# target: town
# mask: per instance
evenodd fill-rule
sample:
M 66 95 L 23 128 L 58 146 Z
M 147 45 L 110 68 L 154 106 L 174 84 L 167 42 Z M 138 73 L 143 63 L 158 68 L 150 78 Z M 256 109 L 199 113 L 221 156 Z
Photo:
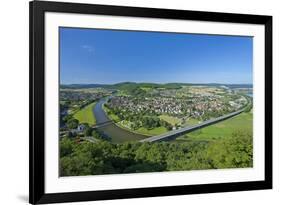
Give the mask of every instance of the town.
M 184 86 L 179 89 L 168 89 L 158 88 L 154 89 L 140 88 L 146 91 L 144 92 L 136 92 L 141 94 L 112 96 L 105 105 L 106 106 L 108 115 L 114 114 L 121 121 L 120 125 L 133 130 L 137 130 L 142 127 L 149 129 L 163 126 L 167 128 L 167 130 L 175 129 L 221 116 L 238 110 L 244 107 L 248 104 L 248 98 L 244 95 L 239 94 L 225 87 L 193 86 Z
M 104 138 L 110 139 L 110 136 L 106 136 L 100 129 L 95 129 L 99 116 L 95 116 L 94 109 L 97 102 L 106 99 L 102 105 L 102 110 L 105 114 L 108 120 L 113 122 L 122 129 L 147 136 L 151 136 L 164 133 L 169 131 L 196 124 L 234 112 L 246 107 L 250 104 L 251 98 L 245 94 L 245 90 L 231 89 L 222 85 L 218 86 L 200 85 L 182 85 L 173 87 L 157 86 L 148 84 L 140 85 L 130 84 L 125 86 L 103 86 L 92 88 L 61 88 L 60 95 L 60 136 L 80 136 L 85 137 L 94 136 L 99 139 Z

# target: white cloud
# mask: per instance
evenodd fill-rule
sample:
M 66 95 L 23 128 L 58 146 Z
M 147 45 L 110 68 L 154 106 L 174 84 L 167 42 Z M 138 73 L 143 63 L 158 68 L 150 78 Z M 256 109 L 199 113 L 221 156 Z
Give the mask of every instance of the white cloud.
M 87 51 L 91 53 L 95 52 L 94 51 L 94 47 L 89 45 L 82 45 L 81 47 Z

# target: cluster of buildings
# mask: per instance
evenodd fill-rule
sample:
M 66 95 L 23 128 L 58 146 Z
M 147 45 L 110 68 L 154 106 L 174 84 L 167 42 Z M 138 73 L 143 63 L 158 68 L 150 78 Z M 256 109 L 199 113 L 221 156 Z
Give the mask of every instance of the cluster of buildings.
M 75 111 L 82 108 L 90 103 L 98 100 L 104 97 L 112 94 L 112 91 L 110 90 L 100 88 L 96 88 L 94 89 L 64 89 L 60 90 L 60 108 L 61 116 L 65 116 L 66 114 L 70 114 Z
M 164 114 L 172 116 L 181 118 L 186 117 L 192 117 L 197 118 L 201 117 L 206 113 L 220 113 L 223 111 L 229 111 L 229 112 L 237 110 L 241 108 L 247 104 L 247 99 L 242 96 L 238 96 L 231 101 L 227 102 L 225 100 L 225 96 L 209 93 L 204 92 L 200 93 L 188 93 L 188 95 L 184 97 L 175 97 L 175 90 L 167 90 L 167 92 L 162 91 L 161 95 L 149 96 L 140 98 L 135 96 L 114 96 L 108 103 L 108 108 L 117 108 L 123 111 L 132 113 L 136 114 L 141 113 L 154 113 L 158 115 Z M 233 95 L 226 92 L 225 95 Z M 170 96 L 167 94 L 171 94 Z
M 229 105 L 236 110 L 239 110 L 240 109 L 247 104 L 248 101 L 247 100 L 244 96 L 241 96 L 240 98 L 230 101 L 229 100 Z
M 60 91 L 60 100 L 65 101 L 72 101 L 70 102 L 76 101 L 91 100 L 95 100 L 100 98 L 104 96 L 104 93 L 100 92 L 92 92 L 74 91 Z
M 156 97 L 152 98 L 152 97 L 140 99 L 128 96 L 118 96 L 111 98 L 111 99 L 108 103 L 109 108 L 118 108 L 122 110 L 131 112 L 136 113 L 144 113 L 148 112 L 149 113 L 164 114 L 164 113 L 175 116 L 176 115 L 181 115 L 185 113 L 186 113 L 187 108 L 186 110 L 184 103 L 180 101 L 182 100 L 169 97 Z

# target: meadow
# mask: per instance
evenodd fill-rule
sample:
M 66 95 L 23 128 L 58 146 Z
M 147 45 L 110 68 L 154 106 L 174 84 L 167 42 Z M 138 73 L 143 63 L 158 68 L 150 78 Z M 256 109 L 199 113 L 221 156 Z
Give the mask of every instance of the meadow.
M 234 117 L 215 124 L 189 133 L 183 136 L 178 138 L 177 140 L 182 141 L 211 141 L 224 138 L 228 138 L 232 136 L 233 133 L 238 132 L 246 133 L 250 135 L 252 135 L 253 123 L 253 116 L 252 112 L 244 112 L 239 115 Z
M 161 114 L 160 119 L 164 120 L 169 123 L 173 125 L 174 127 L 176 124 L 180 124 L 181 120 L 178 118 L 172 116 L 166 115 L 162 115 Z
M 92 125 L 96 124 L 96 120 L 93 114 L 93 111 L 92 111 L 95 104 L 95 102 L 92 103 L 86 106 L 82 109 L 76 112 L 73 117 L 78 120 L 79 120 L 80 123 L 89 123 L 87 124 Z

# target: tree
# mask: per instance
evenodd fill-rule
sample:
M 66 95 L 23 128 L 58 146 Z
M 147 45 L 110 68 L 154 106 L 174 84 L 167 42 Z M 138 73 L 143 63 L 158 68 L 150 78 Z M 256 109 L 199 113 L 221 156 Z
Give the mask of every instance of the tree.
M 178 143 L 174 142 L 160 142 L 156 143 L 142 142 L 129 142 L 121 144 L 113 144 L 104 140 L 100 140 L 94 143 L 87 142 L 77 143 L 70 139 L 64 138 L 60 141 L 60 172 L 62 176 L 70 176 L 87 175 L 121 173 L 149 172 L 162 171 L 172 171 L 205 169 L 249 167 L 253 167 L 253 157 L 252 134 L 243 132 L 235 132 L 230 138 L 220 139 L 208 142 L 206 141 L 191 141 Z M 104 139 L 101 133 L 94 129 L 91 134 L 98 139 Z
M 87 137 L 88 136 L 92 136 L 92 134 L 93 128 L 92 128 L 88 126 L 89 127 L 85 127 L 84 132 L 84 136 Z
M 100 140 L 104 140 L 103 139 L 102 135 L 97 131 L 98 130 L 92 129 L 91 135 L 95 138 Z
M 74 117 L 71 115 L 67 115 L 65 116 L 64 116 L 62 120 L 65 122 L 66 122 Z
M 66 137 L 65 137 L 61 139 L 60 142 L 60 157 L 63 157 L 68 155 L 72 153 L 75 146 L 75 143 L 74 145 L 73 141 Z
M 80 122 L 76 119 L 69 119 L 66 124 L 69 129 L 76 129 L 79 123 Z
M 207 157 L 210 164 L 213 168 L 227 168 L 248 167 L 252 167 L 253 163 L 253 152 L 252 135 L 248 133 L 236 132 L 235 131 L 230 139 L 224 139 L 216 141 L 210 144 L 207 150 Z
M 68 138 L 72 138 L 76 136 L 75 134 L 70 131 L 67 131 L 65 136 Z

